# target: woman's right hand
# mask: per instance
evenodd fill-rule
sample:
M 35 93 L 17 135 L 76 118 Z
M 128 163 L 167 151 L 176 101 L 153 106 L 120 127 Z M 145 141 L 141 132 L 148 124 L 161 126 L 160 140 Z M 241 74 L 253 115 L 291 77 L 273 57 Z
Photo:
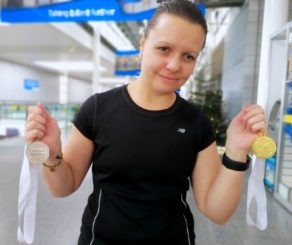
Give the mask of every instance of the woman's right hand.
M 41 103 L 39 103 L 35 106 L 30 106 L 28 109 L 28 114 L 25 129 L 25 138 L 27 143 L 29 144 L 37 140 L 47 144 L 50 150 L 50 158 L 53 158 L 61 152 L 61 140 L 60 138 L 61 132 L 55 119 L 49 115 L 49 114 Z

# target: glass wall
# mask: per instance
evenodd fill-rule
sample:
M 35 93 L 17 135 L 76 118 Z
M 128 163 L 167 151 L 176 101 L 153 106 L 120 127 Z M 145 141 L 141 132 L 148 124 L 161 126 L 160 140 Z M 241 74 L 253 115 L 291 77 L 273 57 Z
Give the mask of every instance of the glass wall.
M 277 132 L 277 146 L 276 167 L 275 182 L 274 195 L 277 200 L 290 211 L 292 212 L 292 22 L 286 25 L 279 33 L 274 35 L 271 40 L 271 49 L 269 79 L 271 80 L 276 79 L 277 86 L 281 87 L 282 91 L 280 104 L 279 125 Z M 276 128 L 277 124 L 274 124 L 274 128 Z
M 6 102 L 2 101 L 0 104 L 0 138 L 18 136 L 23 136 L 24 134 L 25 121 L 27 116 L 27 109 L 31 104 L 27 103 L 17 102 Z M 43 103 L 48 112 L 58 121 L 59 127 L 63 130 L 70 128 L 73 119 L 80 106 L 79 104 L 69 103 L 70 104 L 48 103 Z

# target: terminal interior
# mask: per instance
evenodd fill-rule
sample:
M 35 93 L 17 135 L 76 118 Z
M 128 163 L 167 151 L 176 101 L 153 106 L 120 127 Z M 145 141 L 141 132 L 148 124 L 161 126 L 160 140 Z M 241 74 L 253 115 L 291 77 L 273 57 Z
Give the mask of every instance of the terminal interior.
M 247 183 L 250 172 L 246 173 L 245 189 L 238 209 L 230 221 L 224 225 L 216 225 L 204 218 L 198 211 L 190 192 L 187 198 L 194 214 L 197 245 L 208 245 L 212 244 L 225 245 L 257 244 L 262 245 L 291 245 L 292 211 L 292 0 L 202 0 L 198 1 L 206 6 L 206 18 L 209 30 L 206 46 L 200 55 L 194 74 L 179 92 L 182 97 L 190 101 L 197 93 L 206 94 L 210 91 L 217 91 L 220 96 L 222 109 L 226 123 L 247 103 L 259 103 L 266 109 L 268 133 L 277 143 L 277 151 L 274 156 L 266 160 L 264 185 L 267 197 L 268 227 L 263 232 L 246 224 L 246 203 Z M 65 142 L 75 115 L 83 101 L 94 93 L 99 93 L 130 82 L 136 77 L 130 74 L 117 75 L 117 51 L 138 50 L 140 38 L 147 21 L 109 21 L 26 23 L 7 23 L 0 20 L 0 200 L 0 244 L 17 245 L 17 240 L 19 180 L 24 152 L 24 130 L 28 107 L 39 102 L 43 103 L 47 110 L 57 120 L 62 132 L 63 143 Z M 53 198 L 43 183 L 40 168 L 39 175 L 35 239 L 33 245 L 75 245 L 79 235 L 81 216 L 92 187 L 90 170 L 78 191 L 67 198 Z M 224 152 L 224 143 L 217 149 Z M 2 6 L 7 3 L 3 0 Z M 267 20 L 274 19 L 272 23 Z

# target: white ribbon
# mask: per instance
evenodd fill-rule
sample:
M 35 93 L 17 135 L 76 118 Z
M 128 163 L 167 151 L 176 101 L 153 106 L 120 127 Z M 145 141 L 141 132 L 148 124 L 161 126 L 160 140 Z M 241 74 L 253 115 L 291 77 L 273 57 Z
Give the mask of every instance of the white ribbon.
M 38 166 L 29 162 L 26 156 L 26 147 L 25 145 L 24 154 L 22 168 L 20 176 L 19 190 L 18 209 L 18 228 L 17 233 L 18 241 L 28 244 L 32 243 L 34 239 L 35 227 L 36 207 L 37 199 L 38 177 Z
M 266 203 L 267 205 L 266 194 L 264 185 L 265 163 L 265 159 L 257 158 L 254 156 L 252 159 L 252 170 L 248 182 L 247 201 L 247 205 L 246 218 L 247 224 L 260 230 L 265 230 L 267 227 L 267 214 Z M 256 221 L 253 220 L 250 214 L 250 209 L 253 198 L 255 199 L 256 205 Z

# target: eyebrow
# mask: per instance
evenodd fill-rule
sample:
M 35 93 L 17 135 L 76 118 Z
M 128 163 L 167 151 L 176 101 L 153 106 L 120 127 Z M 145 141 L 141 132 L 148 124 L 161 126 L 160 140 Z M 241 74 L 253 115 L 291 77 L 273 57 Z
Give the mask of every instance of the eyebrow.
M 167 42 L 168 41 L 158 41 L 156 42 L 160 45 L 163 45 L 172 46 L 172 44 Z M 199 52 L 195 50 L 191 50 L 186 52 L 187 53 L 193 53 L 198 56 L 200 52 Z

